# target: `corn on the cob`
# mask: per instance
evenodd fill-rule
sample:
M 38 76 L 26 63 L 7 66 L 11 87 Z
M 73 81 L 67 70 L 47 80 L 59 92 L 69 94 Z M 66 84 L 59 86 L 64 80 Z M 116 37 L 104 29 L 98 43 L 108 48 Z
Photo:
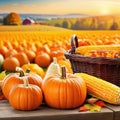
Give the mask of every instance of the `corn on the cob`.
M 85 73 L 76 73 L 76 75 L 82 77 L 83 79 L 86 83 L 87 89 L 89 94 L 90 94 L 95 97 L 105 101 L 112 104 L 120 105 L 120 87 L 117 86 L 111 83 L 101 79 L 93 76 L 91 75 L 89 75 Z
M 84 56 L 97 57 L 111 58 L 119 58 L 120 56 L 118 52 L 119 51 L 113 50 L 92 50 L 90 51 L 85 53 Z
M 86 53 L 92 50 L 113 50 L 118 51 L 119 54 L 120 52 L 120 45 L 91 45 L 89 46 L 85 46 L 77 47 L 76 49 L 76 53 L 84 55 Z

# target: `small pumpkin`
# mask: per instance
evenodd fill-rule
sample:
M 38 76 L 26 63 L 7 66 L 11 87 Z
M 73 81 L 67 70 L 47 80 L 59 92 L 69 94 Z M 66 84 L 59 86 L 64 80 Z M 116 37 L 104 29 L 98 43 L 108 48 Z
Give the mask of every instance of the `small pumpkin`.
M 87 91 L 86 89 L 86 85 L 83 79 L 71 73 L 66 73 L 66 71 L 65 67 L 62 67 L 62 75 L 58 75 L 58 74 L 51 76 L 45 79 L 42 83 L 42 89 L 44 94 L 44 98 L 47 105 L 54 108 L 65 109 L 72 109 L 78 107 L 83 104 L 83 103 L 85 100 Z
M 13 56 L 17 58 L 20 63 L 20 67 L 21 66 L 28 63 L 29 61 L 27 55 L 23 52 L 18 52 L 17 54 L 13 55 Z
M 17 50 L 13 49 L 10 49 L 10 50 L 6 52 L 5 57 L 6 58 L 12 55 L 13 55 L 17 54 Z
M 35 58 L 35 63 L 39 65 L 40 67 L 44 67 L 45 68 L 49 66 L 51 62 L 51 58 L 48 53 L 47 53 L 43 51 L 39 52 L 39 53 Z
M 4 70 L 12 72 L 16 71 L 15 70 L 15 68 L 20 66 L 20 64 L 17 58 L 13 57 L 14 56 L 10 56 L 6 58 L 5 59 L 3 63 L 3 66 L 2 66 Z
M 18 110 L 32 110 L 36 109 L 41 105 L 43 97 L 41 88 L 35 85 L 31 84 L 28 83 L 28 79 L 25 77 L 21 79 L 24 80 L 24 84 L 18 84 L 14 86 L 13 87 L 10 91 L 9 98 L 9 102 L 13 108 L 14 108 Z
M 26 49 L 24 51 L 27 56 L 30 63 L 33 63 L 36 55 L 34 51 Z
M 17 67 L 17 72 L 19 73 L 12 73 L 7 75 L 3 80 L 2 87 L 2 91 L 4 95 L 6 98 L 7 99 L 9 99 L 9 94 L 11 89 L 14 85 L 23 83 L 23 78 L 27 77 L 28 80 L 30 84 L 34 84 L 40 87 L 41 87 L 42 83 L 42 78 L 36 74 L 26 73 L 24 73 L 22 69 L 18 68 Z

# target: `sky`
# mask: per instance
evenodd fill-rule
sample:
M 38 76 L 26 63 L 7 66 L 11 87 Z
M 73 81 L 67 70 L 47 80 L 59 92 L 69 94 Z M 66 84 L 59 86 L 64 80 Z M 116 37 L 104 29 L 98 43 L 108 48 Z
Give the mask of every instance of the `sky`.
M 120 0 L 0 0 L 0 13 L 8 13 L 12 12 L 23 13 L 47 14 L 73 14 L 71 13 L 78 14 L 86 14 L 99 15 L 116 14 L 120 14 Z

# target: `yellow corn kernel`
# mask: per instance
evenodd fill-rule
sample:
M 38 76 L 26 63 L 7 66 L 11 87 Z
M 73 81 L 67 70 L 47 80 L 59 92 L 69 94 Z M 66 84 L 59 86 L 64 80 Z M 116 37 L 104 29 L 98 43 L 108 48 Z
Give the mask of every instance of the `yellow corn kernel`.
M 113 84 L 109 82 L 93 76 L 91 75 L 89 75 L 85 73 L 75 73 L 76 75 L 82 77 L 83 79 L 86 83 L 87 89 L 89 94 L 91 94 L 91 95 L 107 102 L 113 104 L 120 105 L 120 87 Z

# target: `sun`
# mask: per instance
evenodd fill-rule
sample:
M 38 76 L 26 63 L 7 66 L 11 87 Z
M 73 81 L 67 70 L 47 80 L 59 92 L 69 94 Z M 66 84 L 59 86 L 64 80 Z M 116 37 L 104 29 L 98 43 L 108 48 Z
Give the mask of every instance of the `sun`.
M 109 9 L 105 8 L 103 9 L 101 9 L 101 13 L 102 15 L 106 15 L 110 14 L 110 13 Z

